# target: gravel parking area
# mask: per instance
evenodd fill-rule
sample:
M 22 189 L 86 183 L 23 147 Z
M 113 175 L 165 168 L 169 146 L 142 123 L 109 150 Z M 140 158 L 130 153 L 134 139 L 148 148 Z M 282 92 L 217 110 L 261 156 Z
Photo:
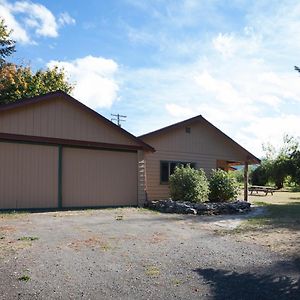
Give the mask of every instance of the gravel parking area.
M 300 262 L 297 258 L 291 259 L 272 252 L 265 247 L 245 242 L 237 242 L 229 235 L 222 236 L 215 234 L 215 230 L 222 224 L 230 221 L 231 216 L 203 216 L 162 214 L 141 209 L 125 208 L 115 209 L 15 214 L 0 214 L 0 274 L 1 278 L 0 299 L 300 299 L 299 281 L 300 273 Z

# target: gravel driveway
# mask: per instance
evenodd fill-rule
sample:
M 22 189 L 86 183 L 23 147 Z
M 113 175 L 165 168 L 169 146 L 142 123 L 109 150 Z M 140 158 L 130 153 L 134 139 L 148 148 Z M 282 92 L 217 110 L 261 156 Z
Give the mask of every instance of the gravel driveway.
M 235 241 L 232 237 L 216 235 L 214 231 L 223 217 L 169 215 L 138 209 L 107 209 L 96 210 L 0 215 L 0 299 L 7 299 L 226 299 L 300 299 L 299 277 L 300 273 L 300 264 L 297 259 L 291 260 L 271 252 L 267 248 L 242 242 Z

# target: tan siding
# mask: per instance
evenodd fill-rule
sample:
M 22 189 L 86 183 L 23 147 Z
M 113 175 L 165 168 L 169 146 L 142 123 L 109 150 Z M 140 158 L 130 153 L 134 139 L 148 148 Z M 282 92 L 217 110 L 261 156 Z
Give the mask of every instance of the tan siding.
M 137 205 L 137 153 L 96 150 L 79 149 L 69 148 L 63 148 L 63 207 L 93 206 L 107 206 L 130 205 Z
M 246 154 L 238 148 L 225 137 L 212 128 L 202 123 L 199 122 L 189 126 L 191 129 L 191 133 L 185 133 L 185 127 L 171 130 L 167 132 L 156 135 L 143 138 L 143 141 L 155 148 L 156 152 L 146 154 L 146 162 L 147 192 L 149 200 L 161 199 L 169 197 L 169 187 L 165 184 L 160 184 L 160 161 L 164 160 L 169 161 L 179 161 L 196 163 L 196 168 L 203 168 L 208 175 L 216 166 L 217 160 L 227 160 L 240 161 L 242 162 L 246 160 Z
M 0 142 L 0 208 L 49 208 L 57 206 L 57 187 L 58 181 L 57 177 L 58 171 L 57 165 L 58 159 L 58 151 L 57 147 L 21 144 L 5 143 Z
M 147 189 L 148 199 L 151 200 L 162 199 L 170 197 L 169 193 L 169 189 L 167 184 L 160 184 L 160 161 L 164 160 L 169 161 L 176 161 L 191 162 L 196 163 L 196 168 L 202 168 L 209 174 L 212 169 L 216 168 L 216 164 L 215 157 L 209 156 L 193 153 L 186 153 L 162 151 L 158 150 L 154 153 L 147 153 L 146 155 L 147 173 L 146 171 L 147 181 Z
M 85 111 L 76 105 L 63 99 L 58 98 L 53 100 L 34 104 L 7 111 L 0 112 L 0 132 L 15 134 L 31 135 L 67 139 L 81 140 L 97 142 L 121 144 L 128 145 L 138 145 L 138 143 L 115 128 L 110 126 L 105 122 L 101 120 L 94 115 Z

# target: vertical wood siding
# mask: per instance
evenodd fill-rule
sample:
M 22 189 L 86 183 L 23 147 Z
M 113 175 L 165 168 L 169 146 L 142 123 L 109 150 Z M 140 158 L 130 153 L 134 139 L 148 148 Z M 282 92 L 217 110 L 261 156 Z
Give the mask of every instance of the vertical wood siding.
M 8 111 L 4 111 L 0 113 L 0 132 L 16 134 L 51 137 L 57 138 L 68 139 L 81 140 L 97 142 L 133 145 L 138 145 L 135 141 L 121 132 L 116 128 L 110 126 L 105 122 L 99 119 L 95 116 L 83 110 L 79 107 L 63 99 L 58 98 L 50 101 L 38 103 Z
M 137 153 L 119 152 L 113 151 L 93 150 L 69 148 L 63 148 L 63 164 L 62 168 L 63 178 L 63 207 L 98 206 L 137 205 Z
M 146 153 L 146 162 L 147 192 L 149 200 L 162 199 L 170 197 L 168 184 L 160 184 L 160 161 L 173 161 L 192 162 L 196 163 L 196 168 L 203 168 L 209 176 L 212 169 L 216 168 L 217 160 L 241 161 L 242 162 L 246 160 L 246 154 L 242 151 L 233 143 L 232 143 L 225 137 L 212 128 L 199 122 L 188 127 L 192 128 L 190 133 L 186 133 L 185 127 L 176 129 L 154 136 L 144 137 L 143 141 L 149 144 L 157 150 L 153 153 Z
M 57 207 L 57 188 L 58 178 L 57 180 L 58 171 L 57 167 L 58 151 L 57 147 L 33 145 L 12 143 L 6 143 L 0 142 L 0 209 L 43 208 L 52 208 Z

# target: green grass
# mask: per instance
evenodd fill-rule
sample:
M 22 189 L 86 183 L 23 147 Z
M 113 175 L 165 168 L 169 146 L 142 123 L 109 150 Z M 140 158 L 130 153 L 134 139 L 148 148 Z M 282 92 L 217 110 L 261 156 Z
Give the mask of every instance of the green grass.
M 261 201 L 254 201 L 253 204 L 266 208 L 266 213 L 249 219 L 241 224 L 241 225 L 231 232 L 233 233 L 242 233 L 250 231 L 256 231 L 261 229 L 272 228 L 285 228 L 293 230 L 300 230 L 300 202 L 287 202 L 284 204 L 274 204 Z
M 24 236 L 17 239 L 20 241 L 34 241 L 40 239 L 38 237 L 28 236 Z
M 25 281 L 26 282 L 30 280 L 31 279 L 30 276 L 27 275 L 23 275 L 17 279 L 20 281 Z

